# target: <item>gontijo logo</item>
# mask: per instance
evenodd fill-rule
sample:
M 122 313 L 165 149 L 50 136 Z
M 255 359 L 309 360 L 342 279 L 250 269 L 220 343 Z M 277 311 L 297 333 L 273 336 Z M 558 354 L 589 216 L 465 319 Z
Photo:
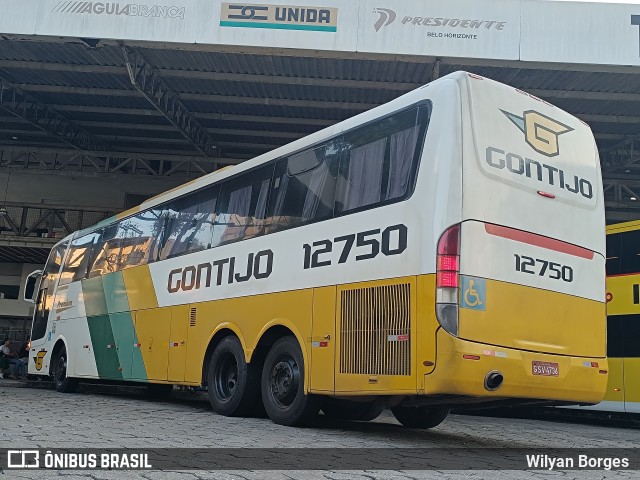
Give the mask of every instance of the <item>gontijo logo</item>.
M 260 5 L 228 3 L 222 3 L 221 10 L 220 26 L 227 27 L 259 28 L 270 29 L 299 30 L 329 32 L 337 32 L 337 20 L 338 8 L 303 6 L 288 6 L 265 4 Z
M 526 178 L 535 181 L 545 183 L 553 189 L 558 188 L 591 200 L 594 194 L 593 184 L 589 180 L 578 175 L 572 174 L 557 166 L 545 163 L 540 160 L 493 146 L 487 146 L 485 153 L 485 161 L 495 175 L 499 170 L 515 181 L 516 177 L 522 179 Z M 575 129 L 533 110 L 524 111 L 522 117 L 504 110 L 500 110 L 518 129 L 524 133 L 526 142 L 537 152 L 549 157 L 553 157 L 559 155 L 559 146 L 558 137 Z
M 571 131 L 575 129 L 533 110 L 529 110 L 524 112 L 522 117 L 516 115 L 503 110 L 501 110 L 513 124 L 517 126 L 525 135 L 525 140 L 535 151 L 549 157 L 555 156 L 559 154 L 559 145 L 558 136 Z

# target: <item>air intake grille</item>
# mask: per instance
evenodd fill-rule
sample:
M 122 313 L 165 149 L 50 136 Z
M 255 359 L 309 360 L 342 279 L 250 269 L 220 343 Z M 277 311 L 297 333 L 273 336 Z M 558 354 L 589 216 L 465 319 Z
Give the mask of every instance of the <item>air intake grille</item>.
M 196 309 L 195 307 L 191 307 L 190 310 L 190 319 L 189 324 L 192 328 L 193 327 L 196 325 Z
M 341 323 L 340 372 L 351 374 L 386 375 L 411 375 L 410 298 L 410 284 L 398 284 L 378 287 L 348 290 L 341 292 Z

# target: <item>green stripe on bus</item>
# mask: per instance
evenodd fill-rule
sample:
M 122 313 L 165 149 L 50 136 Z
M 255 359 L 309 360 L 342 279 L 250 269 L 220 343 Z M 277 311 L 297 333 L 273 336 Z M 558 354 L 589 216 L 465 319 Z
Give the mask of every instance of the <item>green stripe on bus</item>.
M 122 272 L 120 271 L 102 277 L 104 292 L 108 313 L 129 312 L 130 308 L 128 300 Z
M 337 32 L 337 26 L 331 26 L 308 25 L 290 24 L 262 23 L 239 22 L 225 21 L 220 21 L 220 26 L 227 27 L 255 28 L 268 29 L 293 30 L 314 31 L 333 32 Z
M 102 277 L 97 277 L 89 279 L 83 280 L 81 282 L 82 291 L 86 312 L 86 316 L 90 317 L 98 315 L 104 315 L 108 313 L 103 284 Z
M 128 299 L 122 272 L 116 272 L 102 277 L 104 294 L 114 339 L 122 377 L 124 379 L 147 380 L 146 370 L 140 349 L 134 346 L 138 341 Z
M 122 374 L 120 370 L 120 363 L 110 319 L 108 315 L 98 315 L 87 318 L 97 370 L 100 378 L 115 379 L 122 379 Z
M 146 370 L 140 349 L 134 346 L 138 341 L 133 322 L 133 318 L 130 312 L 123 312 L 109 315 L 117 352 L 122 378 L 126 380 L 147 380 Z

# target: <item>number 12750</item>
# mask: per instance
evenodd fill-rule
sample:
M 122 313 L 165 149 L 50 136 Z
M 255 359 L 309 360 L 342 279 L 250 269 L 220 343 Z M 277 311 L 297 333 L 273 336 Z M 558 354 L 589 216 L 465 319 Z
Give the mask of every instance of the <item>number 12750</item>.
M 556 280 L 562 280 L 569 283 L 572 282 L 574 277 L 573 270 L 570 266 L 563 265 L 545 260 L 522 255 L 514 254 L 515 260 L 515 269 L 520 272 L 542 276 L 544 276 Z

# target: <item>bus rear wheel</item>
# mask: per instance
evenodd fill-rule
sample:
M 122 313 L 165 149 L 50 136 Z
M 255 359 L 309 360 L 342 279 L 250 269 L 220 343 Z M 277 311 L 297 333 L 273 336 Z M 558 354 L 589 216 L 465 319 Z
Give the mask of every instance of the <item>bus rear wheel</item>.
M 416 428 L 427 429 L 435 427 L 442 423 L 449 413 L 449 409 L 441 407 L 412 407 L 396 406 L 391 409 L 393 414 L 398 421 L 404 426 L 412 428 Z
M 244 351 L 238 338 L 230 335 L 221 340 L 215 348 L 211 356 L 208 373 L 208 392 L 209 400 L 214 412 L 227 416 L 242 416 L 249 415 L 258 409 L 260 398 L 259 376 L 254 365 L 246 363 Z
M 313 395 L 306 395 L 304 391 L 304 362 L 301 349 L 295 337 L 289 336 L 280 339 L 272 346 L 266 357 L 262 374 L 261 386 L 262 396 L 266 413 L 274 423 L 289 426 L 302 426 L 311 422 L 319 412 L 320 406 L 320 399 Z
M 326 398 L 323 402 L 322 409 L 326 417 L 336 420 L 348 420 L 371 421 L 378 417 L 384 409 L 384 406 L 376 403 L 363 403 L 330 398 Z
M 59 350 L 57 351 L 52 360 L 52 375 L 55 385 L 56 391 L 63 393 L 72 393 L 76 391 L 78 384 L 78 379 L 67 377 L 67 364 L 68 366 L 66 349 L 64 346 Z

